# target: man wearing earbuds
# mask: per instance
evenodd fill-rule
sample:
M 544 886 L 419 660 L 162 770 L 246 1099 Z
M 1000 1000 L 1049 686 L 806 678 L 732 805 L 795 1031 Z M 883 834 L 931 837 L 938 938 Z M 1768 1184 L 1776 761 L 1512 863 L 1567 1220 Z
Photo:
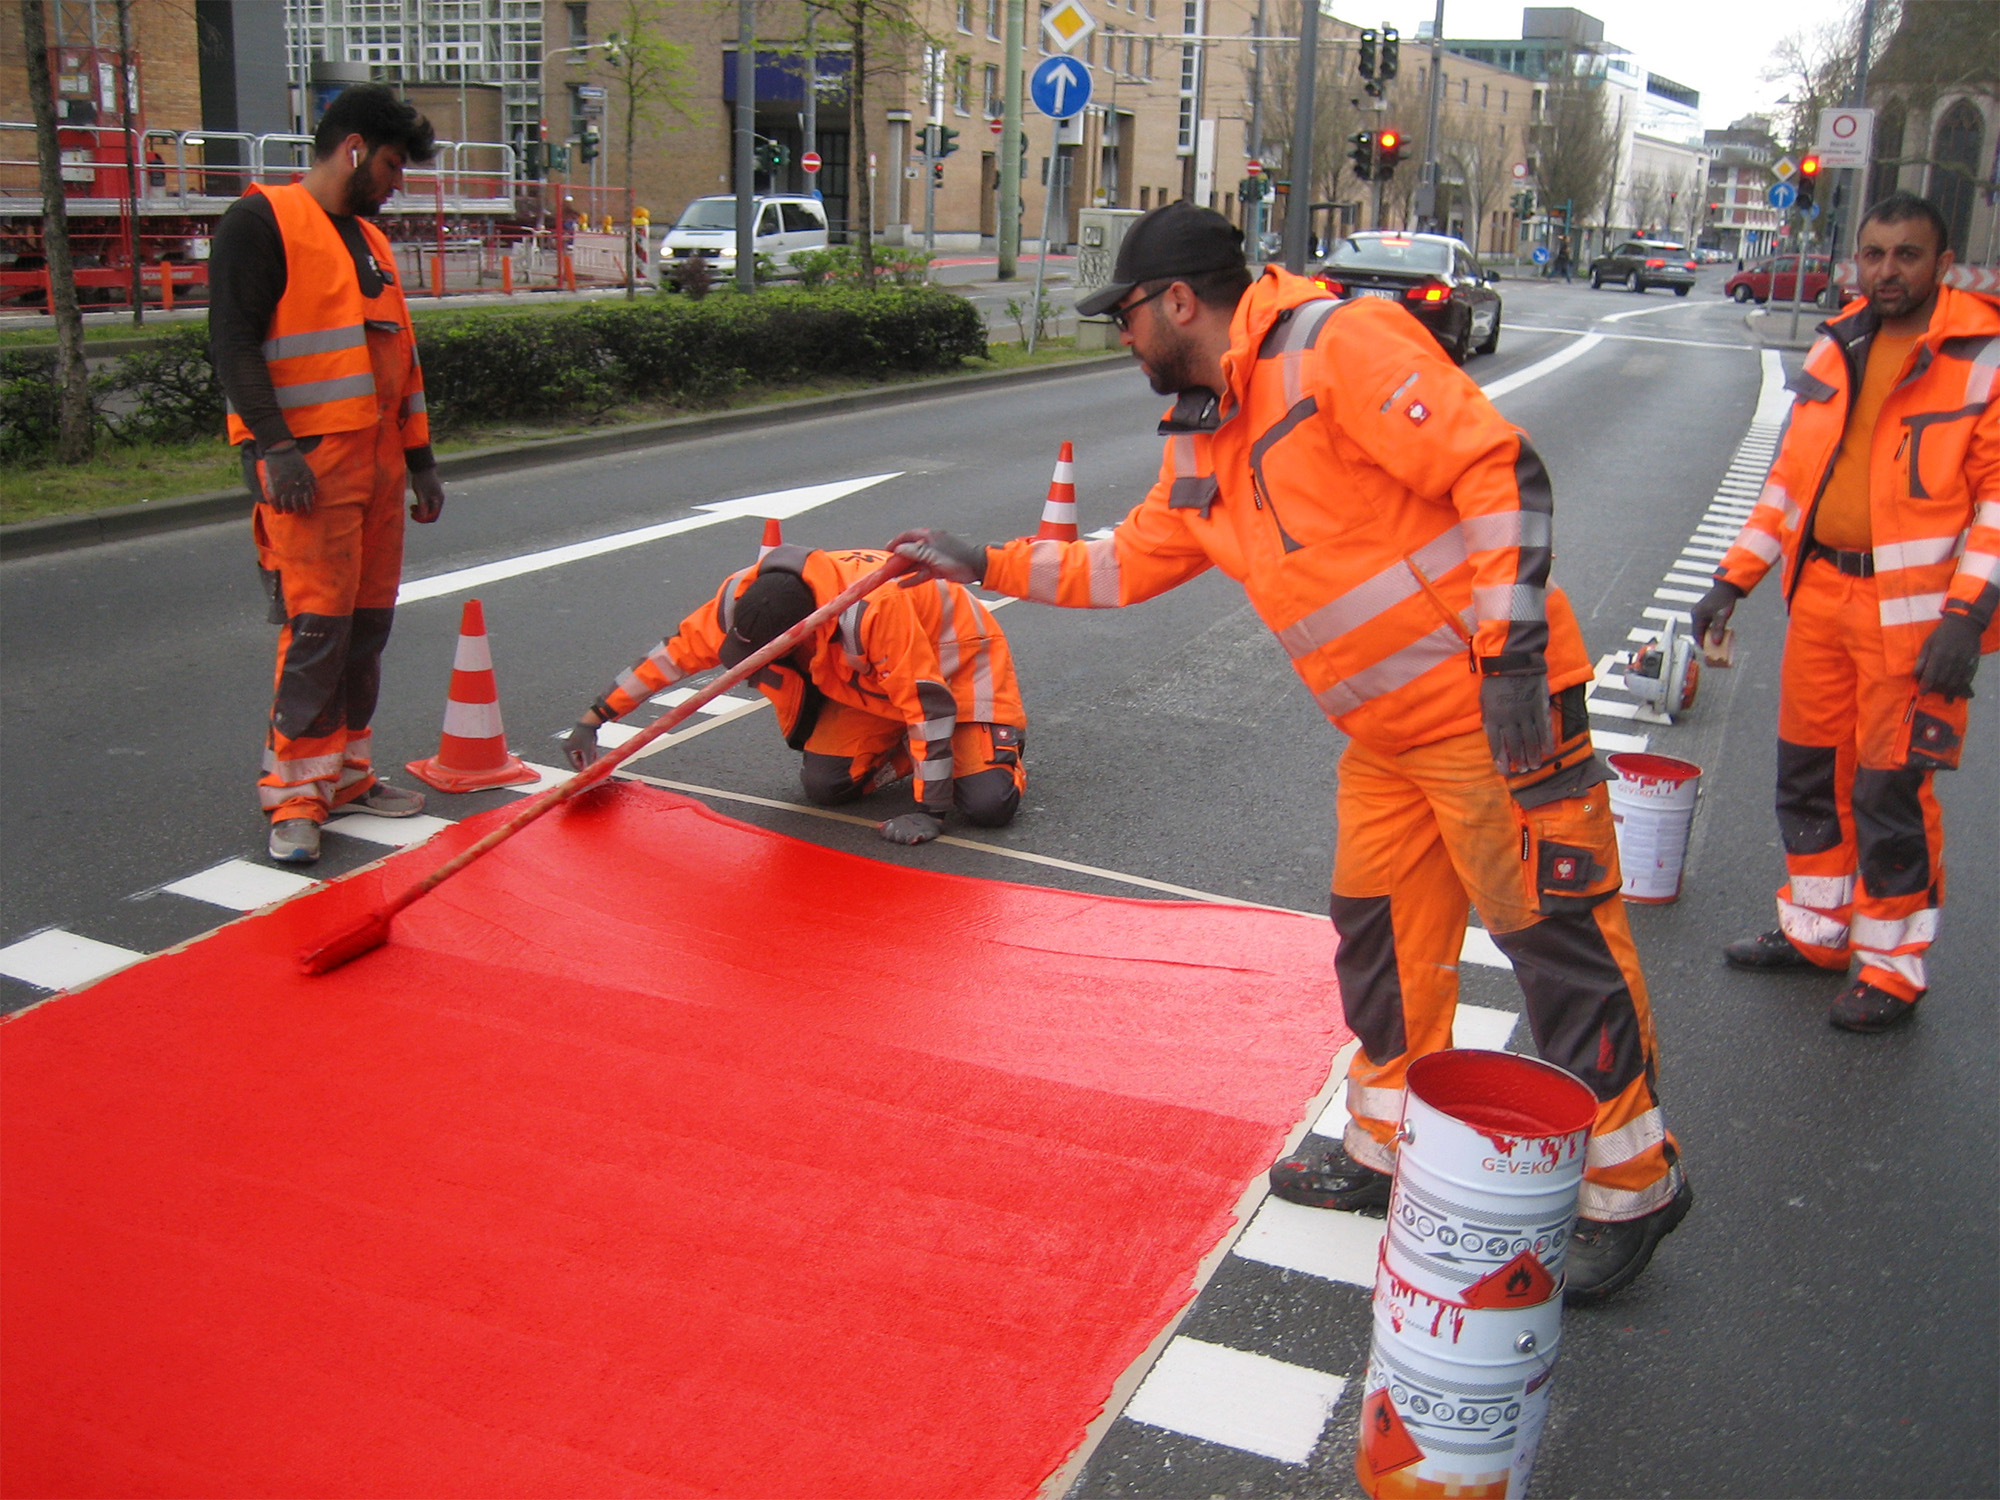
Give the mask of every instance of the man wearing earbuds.
M 241 451 L 247 486 L 257 498 L 252 531 L 280 640 L 258 797 L 270 822 L 269 855 L 280 863 L 307 864 L 319 858 L 320 826 L 336 809 L 405 818 L 423 809 L 422 795 L 381 783 L 373 773 L 369 730 L 401 572 L 404 494 L 413 491 L 410 518 L 428 524 L 440 515 L 444 498 L 430 446 L 422 379 L 408 314 L 386 237 L 368 220 L 401 185 L 404 163 L 429 161 L 436 144 L 428 121 L 385 86 L 348 88 L 325 110 L 314 136 L 314 163 L 301 181 L 283 187 L 254 186 L 219 222 L 211 262 L 210 353 L 227 402 L 228 437 Z

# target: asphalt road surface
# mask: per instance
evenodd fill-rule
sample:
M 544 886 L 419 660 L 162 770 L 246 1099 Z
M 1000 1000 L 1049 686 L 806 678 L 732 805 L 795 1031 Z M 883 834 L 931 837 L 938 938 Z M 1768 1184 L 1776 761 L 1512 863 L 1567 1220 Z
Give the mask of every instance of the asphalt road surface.
M 1699 1199 L 1637 1288 L 1602 1309 L 1570 1314 L 1535 1491 L 1545 1495 L 1971 1495 L 1996 1493 L 2000 1166 L 1996 1161 L 1995 953 L 2000 930 L 2000 668 L 1987 664 L 1963 770 L 1942 778 L 1953 879 L 1930 997 L 1912 1026 L 1872 1039 L 1829 1029 L 1830 978 L 1734 974 L 1718 958 L 1722 940 L 1768 927 L 1781 864 L 1770 806 L 1781 609 L 1773 583 L 1737 609 L 1739 666 L 1705 676 L 1695 709 L 1671 727 L 1643 723 L 1613 681 L 1592 698 L 1597 729 L 1701 764 L 1704 793 L 1680 901 L 1633 910 L 1663 1044 L 1662 1092 Z M 966 395 L 453 484 L 443 521 L 410 531 L 405 602 L 387 658 L 377 751 L 388 767 L 434 750 L 462 600 L 484 600 L 512 744 L 545 764 L 577 712 L 754 552 L 764 512 L 788 508 L 787 541 L 875 546 L 906 525 L 934 522 L 983 540 L 1033 529 L 1059 441 L 1075 442 L 1084 530 L 1109 525 L 1143 494 L 1157 467 L 1159 399 L 1122 366 L 1007 392 Z M 63 973 L 185 940 L 228 917 L 213 900 L 263 849 L 253 790 L 273 645 L 245 526 L 228 524 L 5 564 L 1 820 L 9 868 L 0 915 L 0 1005 L 17 1009 Z M 800 812 L 796 762 L 756 707 L 710 717 L 635 769 L 707 792 L 722 812 L 867 856 L 974 875 L 1145 897 L 1167 885 L 1323 914 L 1339 744 L 1232 583 L 1212 574 L 1142 608 L 1085 615 L 1018 604 L 1004 611 L 1031 717 L 1029 793 L 1016 825 L 957 846 L 893 849 L 865 824 Z M 1557 497 L 1557 570 L 1598 656 L 1617 653 L 1700 590 L 1684 583 L 1761 461 L 1753 419 L 1779 376 L 1707 275 L 1689 300 L 1508 281 L 1501 351 L 1468 367 L 1545 456 Z M 1300 1225 L 1274 1213 L 1220 1262 L 1132 1413 L 1106 1422 L 1073 1490 L 1086 1496 L 1349 1495 L 1367 1296 L 1331 1243 L 1361 1244 L 1376 1226 L 1335 1214 Z M 1323 1406 L 1302 1437 L 1237 1430 L 1207 1372 L 1234 1350 L 1280 1390 L 1317 1392 Z M 1464 996 L 1483 1044 L 1500 1045 L 1520 1007 L 1509 973 L 1469 951 Z M 550 550 L 677 521 L 669 534 L 563 561 Z M 331 834 L 321 876 L 380 857 L 381 845 Z M 454 819 L 510 796 L 434 797 L 432 811 Z M 1212 1396 L 1190 1415 L 1176 1378 Z

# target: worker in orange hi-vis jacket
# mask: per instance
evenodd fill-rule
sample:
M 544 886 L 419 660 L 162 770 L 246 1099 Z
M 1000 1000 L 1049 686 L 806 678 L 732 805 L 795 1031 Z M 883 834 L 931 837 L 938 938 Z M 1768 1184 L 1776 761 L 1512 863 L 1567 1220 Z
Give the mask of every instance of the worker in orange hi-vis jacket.
M 913 775 L 914 805 L 879 828 L 889 842 L 918 845 L 937 837 L 954 809 L 971 824 L 998 828 L 1013 820 L 1025 785 L 1026 720 L 1008 644 L 991 612 L 959 584 L 934 579 L 917 586 L 882 589 L 845 609 L 789 655 L 769 664 L 750 679 L 773 705 L 788 745 L 803 752 L 801 778 L 807 798 L 824 806 L 845 803 Z M 886 561 L 888 553 L 868 550 L 825 551 L 780 544 L 752 566 L 726 577 L 714 597 L 683 620 L 677 633 L 644 656 L 583 714 L 565 742 L 568 762 L 580 771 L 598 756 L 597 730 L 694 672 L 736 665 Z
M 1833 1026 L 1874 1033 L 1906 1021 L 1928 989 L 1925 954 L 1936 936 L 1944 886 L 1942 818 L 1931 774 L 1958 766 L 1978 658 L 2000 647 L 2000 440 L 2000 300 L 1940 284 L 1952 261 L 1944 215 L 1926 199 L 1898 193 L 1871 207 L 1857 231 L 1862 302 L 1825 324 L 1791 387 L 1795 395 L 1787 430 L 1759 500 L 1691 619 L 1700 636 L 1724 628 L 1736 603 L 1781 559 L 1789 617 L 1779 692 L 1777 811 L 1788 879 L 1777 895 L 1778 928 L 1725 945 L 1725 957 L 1742 968 L 1819 967 L 1843 974 L 1858 955 L 1860 975 L 1830 1006 Z
M 304 864 L 319 858 L 320 826 L 335 809 L 407 818 L 424 807 L 422 794 L 389 786 L 373 774 L 370 727 L 401 574 L 405 491 L 414 493 L 409 515 L 422 524 L 438 519 L 444 499 L 431 450 L 421 369 L 389 242 L 368 219 L 401 185 L 404 162 L 429 160 L 434 134 L 422 115 L 382 85 L 346 89 L 325 110 L 314 135 L 314 164 L 296 184 L 254 187 L 221 218 L 211 257 L 211 354 L 226 399 L 228 438 L 241 449 L 246 480 L 256 498 L 252 531 L 280 636 L 259 797 L 270 824 L 268 852 L 278 862 Z
M 1043 602 L 1084 608 L 1134 605 L 1216 566 L 1241 582 L 1321 708 L 1352 740 L 1341 760 L 1332 904 L 1342 1002 L 1362 1045 L 1349 1071 L 1347 1128 L 1339 1143 L 1318 1136 L 1271 1171 L 1276 1194 L 1312 1206 L 1363 1211 L 1386 1205 L 1408 1064 L 1450 1045 L 1469 900 L 1514 966 L 1540 1055 L 1578 1075 L 1600 1100 L 1566 1275 L 1571 1301 L 1599 1301 L 1632 1282 L 1693 1202 L 1655 1093 L 1655 1046 L 1645 982 L 1618 893 L 1622 883 L 1602 764 L 1593 752 L 1583 694 L 1593 665 L 1565 597 L 1549 585 L 1552 496 L 1540 458 L 1410 315 L 1387 301 L 1345 301 L 1271 266 L 1252 284 L 1236 229 L 1215 212 L 1179 202 L 1141 217 L 1126 235 L 1111 283 L 1078 304 L 1084 316 L 1110 315 L 1159 393 L 1176 395 L 1157 483 L 1107 538 L 1072 542 L 1027 538 L 982 548 L 937 531 L 906 532 L 890 545 L 940 576 Z

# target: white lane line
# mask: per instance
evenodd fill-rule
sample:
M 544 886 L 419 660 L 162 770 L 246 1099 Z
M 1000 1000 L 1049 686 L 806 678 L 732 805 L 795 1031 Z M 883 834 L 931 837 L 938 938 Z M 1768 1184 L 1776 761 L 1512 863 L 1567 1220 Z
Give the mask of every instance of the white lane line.
M 1699 587 L 1706 588 L 1712 581 L 1709 577 L 1696 575 L 1692 576 L 1684 573 L 1669 572 L 1663 579 L 1664 583 Z
M 1675 568 L 1696 574 L 1705 585 L 1713 583 L 1712 575 L 1709 571 L 1717 558 L 1697 558 L 1682 556 L 1673 564 Z
M 1778 350 L 1766 348 L 1761 351 L 1763 376 L 1758 404 L 1751 418 L 1752 435 L 1762 437 L 1754 432 L 1758 426 L 1768 426 L 1774 431 L 1781 426 L 1790 408 L 1791 398 L 1785 387 L 1785 376 L 1782 358 Z M 1775 452 L 1775 439 L 1771 446 Z
M 1179 1336 L 1173 1338 L 1123 1411 L 1125 1418 L 1293 1465 L 1306 1465 L 1344 1389 L 1345 1379 L 1256 1354 Z
M 1608 341 L 1652 343 L 1731 351 L 1756 352 L 1754 345 L 1619 332 L 1604 332 L 1596 335 Z M 1580 336 L 1581 330 L 1505 322 L 1502 327 L 1509 332 L 1520 333 Z
M 1648 607 L 1641 610 L 1642 618 L 1658 619 L 1664 621 L 1670 620 L 1684 626 L 1691 624 L 1691 615 L 1685 610 L 1667 610 L 1656 607 Z
M 1604 716 L 1627 720 L 1637 718 L 1639 711 L 1639 705 L 1635 703 L 1609 700 L 1590 695 L 1587 699 L 1588 712 L 1593 716 Z
M 1275 1197 L 1267 1197 L 1232 1249 L 1238 1257 L 1303 1274 L 1362 1287 L 1372 1287 L 1375 1278 L 1378 1252 L 1385 1228 L 1385 1221 L 1352 1213 L 1303 1206 Z M 1340 1121 L 1345 1122 L 1345 1105 L 1338 1105 Z
M 1701 592 L 1691 592 L 1685 589 L 1658 588 L 1654 591 L 1653 598 L 1674 602 L 1691 603 L 1699 602 L 1705 595 Z
M 165 886 L 163 890 L 195 900 L 241 912 L 248 912 L 295 895 L 321 884 L 317 879 L 239 859 L 232 859 Z
M 1640 753 L 1646 751 L 1650 743 L 1649 736 L 1625 734 L 1592 727 L 1592 741 L 1596 748 L 1607 753 Z
M 738 699 L 726 696 L 713 701 L 722 705 L 712 716 L 666 733 L 634 755 L 632 761 L 642 760 L 769 706 L 769 701 L 760 697 L 756 699 Z M 624 723 L 610 723 L 599 726 L 597 737 L 600 747 L 608 749 L 618 748 L 637 736 L 649 726 Z M 551 737 L 558 740 L 564 740 L 570 731 L 564 729 Z
M 50 929 L 32 935 L 0 949 L 0 973 L 51 992 L 70 989 L 108 975 L 148 956 L 141 953 L 58 929 Z
M 1693 540 L 1683 545 L 1683 551 L 1688 555 L 1715 559 L 1719 559 L 1727 555 L 1729 547 L 1704 541 Z
M 1468 926 L 1461 948 L 1460 961 L 1486 967 L 1511 969 L 1511 963 L 1494 942 L 1490 934 L 1480 927 Z
M 695 712 L 707 715 L 719 715 L 745 710 L 765 700 L 740 697 L 724 693 L 698 706 Z M 699 689 L 688 687 L 675 687 L 656 694 L 647 701 L 670 709 L 694 696 Z
M 1480 387 L 1487 398 L 1495 401 L 1549 375 L 1578 358 L 1604 341 L 1605 335 L 1593 333 L 1580 336 L 1574 344 L 1516 373 Z
M 516 784 L 500 789 L 529 797 L 546 790 L 568 779 L 573 774 L 570 770 L 524 761 L 523 766 L 537 774 L 536 782 Z
M 368 814 L 342 814 L 325 822 L 324 829 L 386 846 L 404 848 L 419 844 L 454 825 L 452 821 L 427 815 L 396 819 L 384 818 Z
M 1607 323 L 1615 323 L 1642 316 L 1653 315 L 1667 311 L 1680 310 L 1692 305 L 1685 299 L 1678 298 L 1673 302 L 1643 307 L 1604 316 L 1596 321 Z
M 745 517 L 786 519 L 901 475 L 899 471 L 698 505 L 695 515 L 585 541 L 479 565 L 404 583 L 399 591 L 397 603 L 406 604 L 450 594 Z

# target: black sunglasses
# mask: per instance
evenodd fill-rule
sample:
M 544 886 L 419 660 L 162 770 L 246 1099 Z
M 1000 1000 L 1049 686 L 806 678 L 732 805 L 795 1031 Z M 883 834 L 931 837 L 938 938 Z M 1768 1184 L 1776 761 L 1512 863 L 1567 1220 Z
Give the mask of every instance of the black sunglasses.
M 1121 333 L 1130 331 L 1129 318 L 1130 314 L 1146 304 L 1164 295 L 1175 283 L 1171 282 L 1134 302 L 1114 307 L 1109 314 L 1110 319 Z

